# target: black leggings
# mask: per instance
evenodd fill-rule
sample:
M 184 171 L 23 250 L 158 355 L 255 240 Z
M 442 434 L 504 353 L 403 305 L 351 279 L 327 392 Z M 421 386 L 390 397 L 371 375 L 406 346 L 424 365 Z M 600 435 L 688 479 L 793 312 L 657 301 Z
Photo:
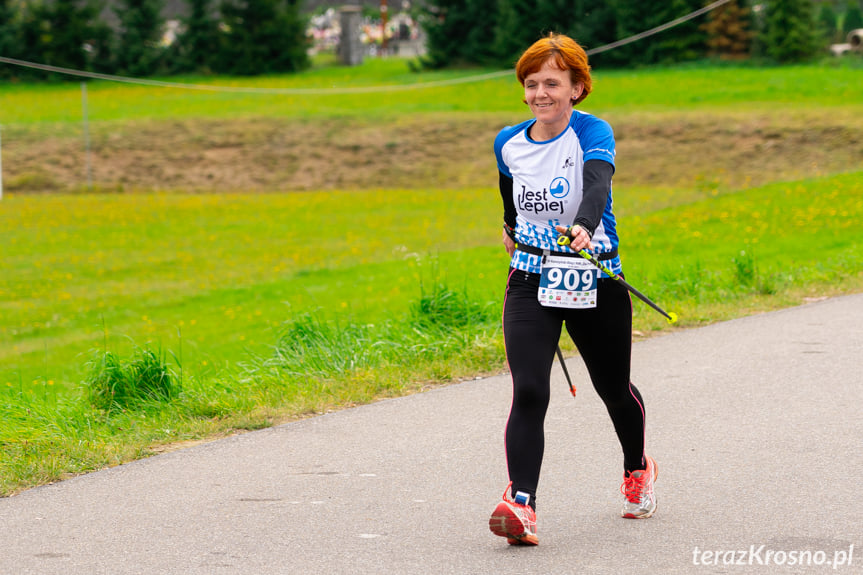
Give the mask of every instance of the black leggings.
M 563 323 L 583 359 L 594 387 L 607 408 L 623 450 L 625 471 L 644 469 L 644 443 L 645 413 L 642 398 L 630 379 L 632 308 L 630 296 L 625 287 L 611 279 L 600 279 L 598 283 L 597 307 L 590 309 L 568 309 L 544 307 L 536 300 L 540 276 L 510 269 L 503 311 L 503 325 L 506 354 L 513 381 L 513 400 L 505 435 L 508 470 L 513 492 L 522 491 L 531 494 L 531 502 L 534 506 L 544 447 L 544 420 L 550 397 L 550 374 Z

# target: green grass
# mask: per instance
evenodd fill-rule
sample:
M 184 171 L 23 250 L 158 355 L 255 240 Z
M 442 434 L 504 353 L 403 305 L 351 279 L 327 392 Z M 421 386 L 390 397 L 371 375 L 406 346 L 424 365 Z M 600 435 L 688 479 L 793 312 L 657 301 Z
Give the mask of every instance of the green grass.
M 301 95 L 226 93 L 141 86 L 98 81 L 88 84 L 88 108 L 90 121 L 166 120 L 188 118 L 253 117 L 304 118 L 354 116 L 381 118 L 404 114 L 466 112 L 477 113 L 524 112 L 521 89 L 513 75 L 482 81 L 439 87 L 390 91 L 386 86 L 418 85 L 496 72 L 488 69 L 412 73 L 402 59 L 368 59 L 360 68 L 326 67 L 304 74 L 241 79 L 189 77 L 169 80 L 192 84 L 279 89 L 326 89 L 333 93 Z M 594 92 L 585 102 L 584 109 L 596 113 L 627 111 L 670 113 L 715 109 L 725 111 L 738 109 L 772 111 L 778 106 L 792 111 L 812 108 L 849 108 L 859 115 L 863 96 L 858 88 L 863 69 L 852 66 L 805 66 L 766 68 L 729 66 L 631 71 L 595 71 Z M 0 123 L 12 129 L 30 125 L 46 130 L 68 130 L 82 121 L 82 99 L 80 83 L 35 86 L 0 85 Z M 367 93 L 344 93 L 339 90 L 380 85 L 382 91 Z
M 5 195 L 0 209 L 0 494 L 162 451 L 177 443 L 214 437 L 503 369 L 504 361 L 498 326 L 507 259 L 500 243 L 500 197 L 494 188 L 388 190 L 384 181 L 377 190 L 276 194 Z M 680 329 L 863 288 L 863 230 L 863 171 L 741 189 L 615 186 L 626 279 L 664 307 L 681 315 Z M 790 114 L 813 121 L 856 116 L 863 110 L 863 96 L 856 91 L 860 69 L 811 67 L 771 68 L 721 67 L 598 73 L 590 110 L 652 122 L 685 115 L 764 113 L 779 122 Z M 91 83 L 91 121 L 114 123 L 159 119 L 285 116 L 302 119 L 313 130 L 316 118 L 417 116 L 469 118 L 491 112 L 525 116 L 517 84 L 508 79 L 407 92 L 313 96 L 231 95 Z M 0 124 L 15 134 L 75 133 L 81 120 L 79 85 L 10 86 L 0 84 Z M 372 60 L 359 69 L 329 68 L 297 76 L 241 80 L 245 85 L 307 87 L 354 86 L 447 79 L 475 71 L 410 74 L 402 60 Z M 635 302 L 635 330 L 643 335 L 671 329 L 651 308 Z
M 233 363 L 244 356 L 246 348 L 262 349 L 274 341 L 274 331 L 293 311 L 321 307 L 373 318 L 391 307 L 406 309 L 409 302 L 388 301 L 414 292 L 424 260 L 434 254 L 482 245 L 496 222 L 496 192 L 411 190 L 378 192 L 251 195 L 10 196 L 4 199 L 0 217 L 0 237 L 5 253 L 0 265 L 0 308 L 4 318 L 0 336 L 0 383 L 47 379 L 67 387 L 79 381 L 79 357 L 101 341 L 104 326 L 110 334 L 175 345 L 182 336 L 188 359 L 200 367 Z M 411 273 L 393 276 L 389 268 L 395 264 Z M 447 234 L 450 224 L 462 230 L 458 238 Z M 461 206 L 455 213 L 448 210 L 453 204 Z
M 447 191 L 239 196 L 103 196 L 115 218 L 106 217 L 93 196 L 15 197 L 4 199 L 4 245 L 15 245 L 16 274 L 4 268 L 2 310 L 16 313 L 19 333 L 4 331 L 0 479 L 3 492 L 152 453 L 154 446 L 260 427 L 292 416 L 409 392 L 423 385 L 503 369 L 503 352 L 497 325 L 506 261 L 495 226 L 496 202 L 492 189 L 467 192 Z M 669 310 L 678 312 L 684 328 L 863 287 L 863 232 L 856 224 L 863 214 L 863 172 L 798 182 L 782 183 L 620 218 L 627 279 Z M 95 409 L 87 393 L 101 372 L 91 370 L 109 352 L 117 369 L 130 371 L 141 350 L 159 350 L 166 370 L 183 382 L 174 400 L 123 409 Z M 12 295 L 9 279 L 25 272 L 25 254 L 34 254 L 47 281 L 36 293 Z M 182 208 L 196 204 L 235 207 L 197 213 L 201 230 L 231 230 L 223 251 L 212 250 L 213 233 L 187 234 L 192 217 Z M 636 301 L 635 329 L 643 334 L 669 328 L 659 315 Z M 348 225 L 320 226 L 321 216 L 352 212 L 364 224 L 351 232 Z M 98 265 L 116 266 L 122 283 L 105 286 Z M 272 276 L 273 254 L 301 254 Z M 466 225 L 464 234 L 449 238 L 441 225 L 456 220 Z M 96 225 L 103 242 L 91 246 L 87 226 Z M 171 253 L 175 243 L 177 258 L 167 264 L 152 255 Z M 53 223 L 50 232 L 36 233 L 35 220 Z M 13 289 L 29 289 L 38 272 Z M 114 255 L 87 260 L 96 249 Z M 11 238 L 12 221 L 26 223 Z M 52 318 L 27 326 L 27 317 Z M 393 220 L 414 210 L 423 216 Z M 313 202 L 315 209 L 297 210 L 304 202 Z M 207 276 L 207 288 L 198 283 L 198 275 Z M 304 234 L 303 245 L 288 245 Z M 137 237 L 152 226 L 160 231 Z M 343 230 L 338 244 L 332 229 Z
M 858 172 L 798 182 L 785 182 L 624 219 L 621 228 L 624 237 L 640 239 L 626 242 L 627 260 L 635 263 L 639 283 L 660 299 L 673 302 L 690 324 L 727 318 L 755 309 L 798 302 L 802 294 L 816 296 L 859 290 L 863 276 L 863 236 L 857 224 L 863 211 L 863 173 Z M 644 317 L 645 309 L 635 314 Z

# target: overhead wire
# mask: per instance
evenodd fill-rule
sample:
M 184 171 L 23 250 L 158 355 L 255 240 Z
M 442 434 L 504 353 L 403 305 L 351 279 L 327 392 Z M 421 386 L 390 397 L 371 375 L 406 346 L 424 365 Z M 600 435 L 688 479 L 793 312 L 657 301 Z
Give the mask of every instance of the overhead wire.
M 16 66 L 79 77 L 123 83 L 166 88 L 231 93 L 289 95 L 333 95 L 390 92 L 436 88 L 468 83 L 480 82 L 512 75 L 512 69 L 462 77 L 420 83 L 334 88 L 275 88 L 240 86 L 228 86 L 213 84 L 196 84 L 129 77 L 93 72 L 49 65 L 0 56 L 0 62 Z M 731 1 L 732 0 L 717 0 L 709 5 L 661 25 L 618 41 L 585 51 L 588 56 L 608 51 L 637 41 L 656 34 L 693 19 Z
M 596 54 L 617 48 L 656 34 L 683 23 L 709 12 L 718 7 L 729 2 L 731 0 L 718 0 L 700 9 L 694 11 L 686 15 L 651 29 L 618 41 L 587 51 L 588 55 Z

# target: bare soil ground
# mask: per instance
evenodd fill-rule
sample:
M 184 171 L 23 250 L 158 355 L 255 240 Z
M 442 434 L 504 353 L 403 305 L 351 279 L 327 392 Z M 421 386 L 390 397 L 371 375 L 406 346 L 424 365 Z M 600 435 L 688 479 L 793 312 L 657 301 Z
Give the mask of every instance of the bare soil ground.
M 261 119 L 96 124 L 91 127 L 90 179 L 96 191 L 233 191 L 260 192 L 283 191 L 495 187 L 498 179 L 491 145 L 496 132 L 513 118 L 497 115 L 453 114 L 400 118 L 380 123 L 354 118 L 322 121 Z M 683 186 L 744 187 L 768 182 L 863 168 L 863 118 L 837 118 L 825 112 L 815 112 L 796 117 L 766 113 L 704 115 L 632 115 L 608 117 L 615 129 L 618 148 L 616 186 Z M 88 189 L 87 156 L 82 132 L 59 134 L 11 129 L 3 134 L 4 189 L 13 192 L 74 192 Z

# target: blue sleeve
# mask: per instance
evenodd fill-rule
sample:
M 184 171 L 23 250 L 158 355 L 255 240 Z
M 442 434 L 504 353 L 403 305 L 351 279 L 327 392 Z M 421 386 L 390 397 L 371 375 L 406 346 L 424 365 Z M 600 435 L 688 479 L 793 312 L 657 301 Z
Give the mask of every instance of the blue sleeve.
M 615 152 L 615 142 L 612 128 L 607 122 L 590 114 L 576 112 L 578 116 L 575 125 L 575 130 L 584 151 L 583 161 L 587 161 L 593 159 L 602 160 L 614 166 Z
M 499 171 L 507 177 L 511 179 L 512 175 L 508 167 L 502 157 L 502 150 L 505 144 L 513 137 L 525 128 L 531 121 L 527 121 L 515 126 L 507 126 L 499 132 L 494 142 L 494 149 Z

